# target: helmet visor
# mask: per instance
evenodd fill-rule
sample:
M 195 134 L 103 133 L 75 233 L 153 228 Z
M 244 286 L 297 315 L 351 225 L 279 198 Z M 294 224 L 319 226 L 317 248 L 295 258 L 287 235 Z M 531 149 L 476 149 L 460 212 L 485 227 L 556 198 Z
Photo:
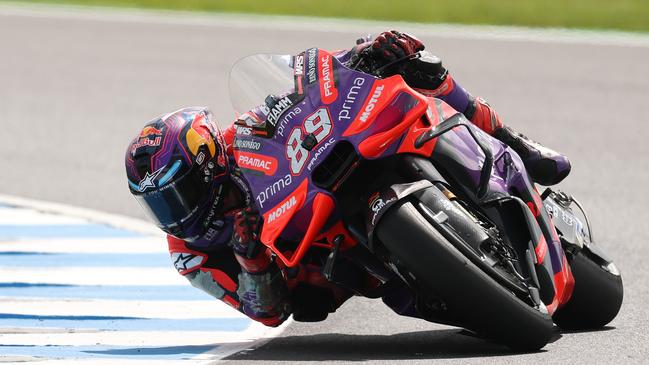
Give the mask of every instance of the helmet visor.
M 175 181 L 155 190 L 141 194 L 134 195 L 136 199 L 143 208 L 147 215 L 161 228 L 166 231 L 173 231 L 196 214 L 202 203 L 210 197 L 210 189 L 211 183 L 204 180 L 206 176 L 202 174 L 202 169 L 198 168 L 193 168 L 183 176 Z

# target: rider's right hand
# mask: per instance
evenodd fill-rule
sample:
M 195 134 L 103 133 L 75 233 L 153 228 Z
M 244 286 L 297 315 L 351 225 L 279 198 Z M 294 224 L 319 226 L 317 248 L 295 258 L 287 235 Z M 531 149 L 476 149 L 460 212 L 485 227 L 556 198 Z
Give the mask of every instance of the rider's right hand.
M 383 32 L 373 40 L 370 47 L 372 55 L 373 55 L 376 61 L 381 60 L 387 64 L 406 57 L 413 55 L 417 52 L 424 50 L 425 46 L 419 39 L 406 33 L 402 33 L 395 30 Z

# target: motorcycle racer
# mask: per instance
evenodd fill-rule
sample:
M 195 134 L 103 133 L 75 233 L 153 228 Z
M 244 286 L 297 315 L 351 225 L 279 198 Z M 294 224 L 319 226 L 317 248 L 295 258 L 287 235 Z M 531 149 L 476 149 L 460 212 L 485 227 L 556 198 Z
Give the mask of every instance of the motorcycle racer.
M 255 320 L 269 326 L 278 326 L 292 314 L 310 319 L 322 319 L 353 294 L 322 283 L 325 290 L 316 290 L 301 298 L 318 295 L 326 305 L 321 306 L 323 313 L 302 313 L 296 306 L 295 282 L 286 279 L 297 276 L 281 270 L 258 239 L 260 220 L 252 208 L 251 194 L 232 156 L 232 146 L 236 129 L 234 124 L 222 133 L 205 108 L 185 108 L 158 118 L 147 124 L 129 146 L 126 155 L 126 167 L 130 190 L 147 213 L 168 236 L 169 249 L 175 268 L 194 286 L 221 300 Z M 362 42 L 353 49 L 336 53 L 336 58 L 345 63 L 358 65 L 360 69 L 379 76 L 402 75 L 407 83 L 424 95 L 441 99 L 463 114 L 477 126 L 512 147 L 521 156 L 533 180 L 546 186 L 557 183 L 570 173 L 570 165 L 567 158 L 532 141 L 503 124 L 496 112 L 482 99 L 473 97 L 454 80 L 437 57 L 428 54 L 399 63 L 395 62 L 424 50 L 423 43 L 411 35 L 389 30 L 370 42 Z

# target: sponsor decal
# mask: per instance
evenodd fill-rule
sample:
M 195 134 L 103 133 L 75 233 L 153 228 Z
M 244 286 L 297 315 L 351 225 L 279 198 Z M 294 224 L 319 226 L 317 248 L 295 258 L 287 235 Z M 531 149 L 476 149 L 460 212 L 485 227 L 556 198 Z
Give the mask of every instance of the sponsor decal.
M 312 48 L 307 51 L 308 55 L 307 64 L 307 71 L 308 83 L 311 84 L 315 82 L 316 82 L 317 76 L 317 48 Z
M 162 129 L 158 129 L 154 127 L 150 126 L 145 126 L 141 131 L 138 137 L 138 141 L 131 146 L 131 154 L 134 155 L 139 148 L 148 146 L 149 147 L 156 147 L 161 144 L 162 136 Z
M 279 218 L 294 207 L 296 206 L 297 202 L 297 200 L 295 196 L 291 196 L 290 199 L 284 202 L 278 207 L 271 211 L 268 216 L 267 223 L 270 223 Z
M 192 254 L 187 253 L 175 252 L 171 252 L 171 258 L 173 263 L 178 272 L 182 273 L 186 273 L 187 271 L 197 267 L 201 265 L 203 261 L 204 257 Z
M 300 54 L 296 56 L 295 55 L 294 70 L 294 74 L 298 76 L 302 76 L 304 73 L 304 54 Z
M 248 126 L 246 126 L 236 125 L 236 133 L 240 135 L 248 136 L 252 135 L 252 128 Z
M 246 152 L 241 152 L 237 151 L 235 154 L 237 161 L 238 166 L 244 169 L 249 169 L 258 171 L 262 172 L 266 175 L 272 175 L 276 172 L 277 168 L 277 160 L 272 157 L 259 154 L 250 153 Z
M 210 241 L 214 240 L 218 235 L 219 234 L 223 232 L 223 231 L 222 227 L 218 229 L 211 227 L 210 226 L 207 231 L 203 237 L 205 240 Z M 219 224 L 222 226 L 226 223 L 222 220 L 218 220 L 212 223 L 216 225 Z
M 257 195 L 256 199 L 259 204 L 260 208 L 263 208 L 265 202 L 272 197 L 292 184 L 292 177 L 289 173 L 287 175 L 274 182 Z
M 258 151 L 261 147 L 261 143 L 259 141 L 246 139 L 236 138 L 234 141 L 233 147 L 236 149 L 242 149 Z
M 266 121 L 274 127 L 276 126 L 278 118 L 288 109 L 294 105 L 290 98 L 287 96 L 278 101 L 272 108 L 268 111 Z
M 546 203 L 544 206 L 547 212 L 552 219 L 557 219 L 561 218 L 561 219 L 566 225 L 571 226 L 577 221 L 573 217 L 569 215 L 564 211 L 557 207 Z M 534 212 L 535 207 L 533 203 L 529 202 L 527 204 L 530 208 Z
M 147 138 L 149 137 L 141 138 L 138 141 L 131 146 L 131 154 L 134 155 L 139 148 L 147 146 L 150 147 L 156 147 L 160 145 L 162 137 L 158 136 L 153 139 Z
M 363 122 L 367 122 L 371 114 L 374 109 L 376 104 L 382 93 L 385 87 L 384 85 L 380 85 L 375 88 L 371 97 L 361 115 L 360 120 Z
M 370 198 L 369 208 L 372 212 L 371 224 L 374 225 L 380 211 L 389 204 L 396 201 L 398 197 L 393 197 L 386 199 L 382 198 L 378 192 Z
M 351 120 L 350 111 L 356 101 L 358 94 L 361 89 L 361 86 L 365 83 L 365 79 L 359 77 L 354 79 L 353 84 L 349 90 L 346 96 L 342 106 L 342 110 L 339 112 L 338 117 L 339 120 Z
M 200 165 L 204 162 L 205 158 L 205 154 L 201 151 L 197 156 L 196 159 L 196 163 Z
M 305 135 L 312 134 L 317 141 L 316 146 L 327 138 L 333 130 L 333 124 L 328 109 L 323 107 L 319 109 L 305 119 L 302 128 L 297 127 L 293 129 L 287 141 L 286 150 L 286 156 L 290 163 L 290 170 L 293 175 L 297 175 L 301 173 L 308 159 L 310 152 L 301 145 Z
M 276 129 L 276 133 L 283 137 L 284 137 L 284 135 L 285 129 L 289 121 L 302 112 L 301 108 L 300 107 L 296 107 L 290 111 L 286 113 L 279 123 Z
M 310 172 L 312 170 L 320 156 L 320 155 L 330 147 L 334 145 L 335 141 L 333 137 L 326 141 L 324 145 L 320 146 L 317 150 L 307 166 L 307 168 Z
M 202 223 L 203 227 L 207 227 L 218 222 L 218 220 L 214 220 L 217 215 L 217 212 L 221 202 L 221 198 L 223 195 L 224 184 L 219 184 L 218 190 L 216 193 L 216 197 L 213 201 L 207 216 Z M 197 207 L 194 209 L 196 210 L 199 208 Z
M 319 68 L 321 98 L 324 104 L 329 104 L 336 100 L 338 96 L 338 92 L 335 83 L 333 69 L 333 62 L 332 57 L 329 53 L 325 53 L 320 57 Z
M 154 181 L 164 168 L 165 167 L 161 167 L 161 168 L 152 173 L 151 174 L 147 171 L 144 178 L 140 181 L 138 185 L 139 189 L 140 192 L 144 192 L 146 189 L 150 188 L 155 187 L 155 185 Z
M 160 129 L 155 128 L 151 126 L 147 126 L 143 128 L 139 136 L 140 138 L 144 138 L 149 136 L 162 135 L 162 130 Z

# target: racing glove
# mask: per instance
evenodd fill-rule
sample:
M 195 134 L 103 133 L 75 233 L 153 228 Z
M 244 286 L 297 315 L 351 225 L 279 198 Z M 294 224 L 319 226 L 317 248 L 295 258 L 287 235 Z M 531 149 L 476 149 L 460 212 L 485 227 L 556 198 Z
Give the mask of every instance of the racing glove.
M 243 269 L 254 274 L 267 268 L 270 263 L 270 259 L 266 252 L 265 248 L 258 240 L 261 220 L 259 214 L 249 207 L 236 211 L 234 218 L 234 228 L 232 246 L 236 257 Z
M 238 286 L 237 293 L 242 304 L 242 312 L 251 318 L 268 326 L 277 326 L 289 317 L 291 313 L 290 299 L 287 284 L 278 266 L 273 263 L 266 248 L 259 241 L 259 232 L 261 225 L 261 220 L 259 214 L 249 207 L 236 212 L 234 218 L 234 230 L 232 244 L 235 256 L 242 269 L 238 277 Z
M 402 33 L 395 30 L 383 32 L 372 41 L 371 46 L 371 51 L 377 61 L 381 60 L 386 64 L 393 62 L 399 59 L 414 55 L 416 52 L 424 50 L 425 47 L 419 39 L 406 33 Z

